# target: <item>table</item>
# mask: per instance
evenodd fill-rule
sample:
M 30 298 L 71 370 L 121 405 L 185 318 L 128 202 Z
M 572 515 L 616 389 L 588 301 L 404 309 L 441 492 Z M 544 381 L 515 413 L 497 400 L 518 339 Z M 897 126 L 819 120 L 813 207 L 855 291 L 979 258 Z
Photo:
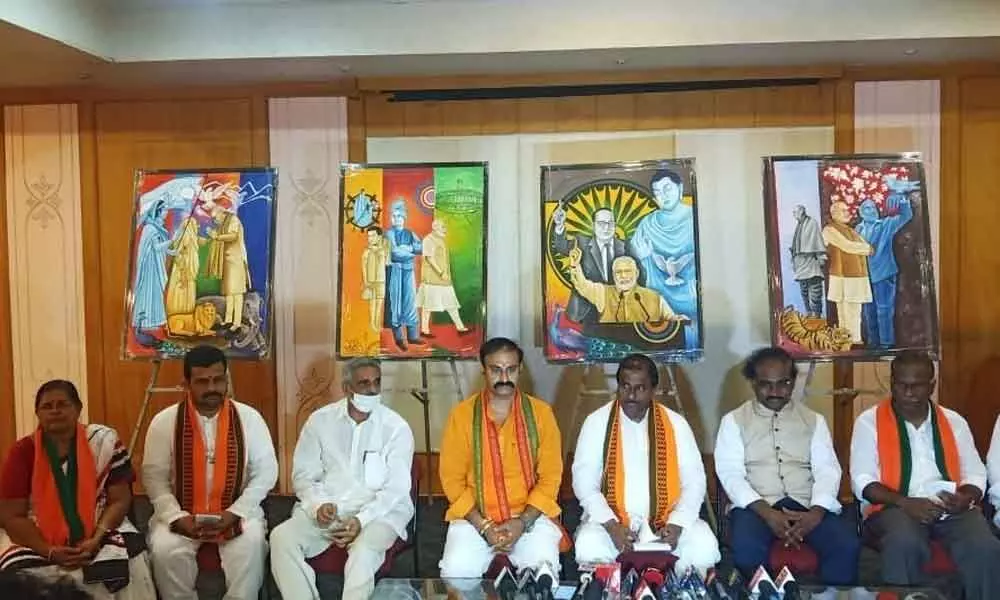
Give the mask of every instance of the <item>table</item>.
M 492 580 L 474 579 L 458 579 L 445 581 L 441 579 L 394 579 L 388 578 L 378 581 L 372 596 L 372 600 L 490 600 L 496 598 Z M 802 600 L 947 600 L 946 596 L 931 588 L 904 588 L 884 587 L 837 589 L 812 586 L 804 586 Z M 577 582 L 563 582 L 556 594 L 556 599 L 569 600 Z

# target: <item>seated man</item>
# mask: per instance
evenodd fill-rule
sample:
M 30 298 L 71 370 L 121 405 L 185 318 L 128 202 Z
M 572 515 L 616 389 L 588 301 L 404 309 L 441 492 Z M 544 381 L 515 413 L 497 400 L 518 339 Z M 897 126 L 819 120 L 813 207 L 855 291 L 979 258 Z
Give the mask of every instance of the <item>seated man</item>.
M 679 573 L 692 566 L 703 575 L 720 560 L 717 538 L 698 514 L 706 494 L 706 481 L 701 454 L 689 425 L 681 415 L 654 401 L 659 376 L 655 363 L 646 355 L 632 354 L 623 359 L 618 368 L 616 399 L 587 416 L 579 435 L 573 465 L 573 489 L 585 513 L 576 538 L 576 561 L 581 564 L 613 562 L 620 553 L 632 550 L 635 543 L 640 542 L 650 549 L 661 548 L 678 556 L 675 568 Z
M 154 509 L 148 537 L 157 586 L 163 600 L 194 600 L 197 574 L 196 552 L 203 542 L 216 543 L 227 582 L 226 599 L 256 600 L 263 580 L 266 550 L 264 513 L 261 504 L 277 481 L 278 466 L 268 427 L 258 411 L 229 397 L 226 356 L 213 346 L 199 346 L 190 350 L 184 358 L 184 383 L 188 396 L 179 403 L 165 408 L 153 417 L 147 432 L 142 471 L 143 483 Z
M 891 398 L 861 413 L 855 422 L 851 447 L 851 477 L 855 495 L 864 498 L 865 526 L 880 542 L 883 580 L 890 585 L 915 585 L 923 580 L 922 566 L 930 559 L 929 539 L 940 540 L 956 565 L 961 576 L 967 600 L 1000 599 L 1000 542 L 992 533 L 978 505 L 986 482 L 986 470 L 974 444 L 968 425 L 960 415 L 931 401 L 934 384 L 935 365 L 925 353 L 905 350 L 893 359 L 891 371 Z
M 40 386 L 35 397 L 35 413 L 38 419 L 37 429 L 14 444 L 4 461 L 0 485 L 0 574 L 26 573 L 47 579 L 65 577 L 82 585 L 81 594 L 101 600 L 138 600 L 156 596 L 142 535 L 126 517 L 132 501 L 132 483 L 135 477 L 130 456 L 114 429 L 94 423 L 84 425 L 79 422 L 83 404 L 75 384 L 64 380 L 51 380 Z M 26 598 L 10 588 L 0 598 Z
M 538 568 L 545 565 L 558 573 L 560 545 L 566 535 L 554 520 L 560 513 L 557 496 L 562 476 L 561 440 L 554 415 L 549 405 L 520 391 L 517 386 L 524 352 L 508 338 L 493 338 L 482 345 L 479 353 L 487 387 L 457 405 L 450 414 L 440 447 L 440 478 L 444 492 L 450 504 L 445 517 L 449 524 L 440 569 L 442 578 L 480 578 L 488 568 L 496 553 L 506 553 L 515 568 Z
M 293 486 L 300 501 L 293 510 L 291 518 L 273 530 L 270 538 L 272 573 L 283 598 L 319 599 L 315 574 L 305 560 L 327 550 L 332 543 L 348 551 L 344 575 L 343 600 L 367 600 L 372 593 L 376 573 L 397 537 L 406 539 L 406 528 L 415 510 L 410 494 L 414 439 L 409 425 L 399 414 L 381 403 L 381 369 L 378 361 L 370 358 L 357 358 L 347 363 L 343 375 L 343 389 L 347 397 L 314 411 L 302 429 L 293 458 Z
M 785 547 L 796 547 L 805 541 L 819 556 L 820 577 L 827 585 L 852 585 L 857 577 L 860 542 L 853 524 L 836 516 L 841 510 L 837 497 L 842 473 L 828 428 L 822 416 L 791 398 L 798 371 L 792 358 L 782 348 L 770 347 L 755 351 L 746 362 L 742 373 L 753 386 L 755 398 L 724 416 L 719 427 L 714 457 L 719 481 L 733 505 L 729 518 L 734 563 L 748 578 L 761 564 L 768 568 L 769 549 L 776 538 L 784 541 Z
M 993 523 L 1000 528 L 1000 415 L 995 422 L 987 457 L 988 482 L 989 488 L 988 498 L 994 509 Z

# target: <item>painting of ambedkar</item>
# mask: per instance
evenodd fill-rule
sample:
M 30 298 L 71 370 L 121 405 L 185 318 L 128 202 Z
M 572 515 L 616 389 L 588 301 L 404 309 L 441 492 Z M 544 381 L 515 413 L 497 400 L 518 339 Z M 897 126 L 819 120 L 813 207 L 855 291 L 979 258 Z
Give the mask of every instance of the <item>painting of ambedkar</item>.
M 487 171 L 486 163 L 455 163 L 407 165 L 343 165 L 342 170 L 342 204 L 340 224 L 340 322 L 337 347 L 339 357 L 372 356 L 387 359 L 476 359 L 485 332 Z
M 123 352 L 124 358 L 181 358 L 190 346 L 206 343 L 216 345 L 233 358 L 260 358 L 269 355 L 271 335 L 271 289 L 274 240 L 274 204 L 277 174 L 270 168 L 191 171 L 139 171 L 136 175 L 126 298 Z
M 765 204 L 773 341 L 801 359 L 882 357 L 904 349 L 922 349 L 936 354 L 938 343 L 936 302 L 924 168 L 918 155 L 881 155 L 780 157 L 765 159 Z
M 613 362 L 633 352 L 642 352 L 662 361 L 687 361 L 700 359 L 703 351 L 695 171 L 693 158 L 635 163 L 541 167 L 542 214 L 542 266 L 546 358 L 553 362 Z

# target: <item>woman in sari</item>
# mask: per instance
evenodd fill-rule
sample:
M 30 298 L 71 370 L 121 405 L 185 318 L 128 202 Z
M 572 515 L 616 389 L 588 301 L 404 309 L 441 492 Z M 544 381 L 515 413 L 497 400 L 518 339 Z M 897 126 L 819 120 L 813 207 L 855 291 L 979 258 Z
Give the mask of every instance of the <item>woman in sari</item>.
M 24 569 L 43 577 L 70 577 L 99 600 L 136 600 L 156 597 L 142 536 L 126 518 L 131 502 L 131 485 L 135 477 L 127 451 L 111 428 L 95 424 L 81 425 L 78 420 L 83 406 L 77 390 L 69 381 L 53 380 L 42 385 L 36 394 L 35 411 L 40 425 L 34 433 L 17 441 L 5 459 L 0 482 L 0 571 Z
M 191 314 L 195 313 L 196 297 L 196 280 L 199 269 L 199 250 L 198 223 L 193 217 L 189 217 L 184 222 L 179 233 L 172 243 L 169 251 L 174 257 L 167 284 L 165 304 L 168 321 L 171 316 L 181 314 Z

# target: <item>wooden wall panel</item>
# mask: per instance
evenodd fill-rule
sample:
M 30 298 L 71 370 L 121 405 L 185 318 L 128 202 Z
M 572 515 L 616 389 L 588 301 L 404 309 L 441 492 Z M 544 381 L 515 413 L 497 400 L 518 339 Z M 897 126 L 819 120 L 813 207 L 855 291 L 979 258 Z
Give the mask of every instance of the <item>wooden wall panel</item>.
M 605 130 L 609 131 L 830 125 L 834 122 L 835 84 L 828 82 L 805 86 L 708 91 L 498 100 L 390 102 L 386 95 L 372 92 L 364 93 L 366 130 L 371 137 L 424 136 L 567 132 Z
M 80 163 L 78 140 L 77 107 L 73 104 L 52 105 L 4 106 L 5 157 L 10 295 L 16 432 L 19 437 L 35 430 L 34 393 L 41 384 L 52 379 L 66 379 L 75 383 L 85 404 L 81 418 L 86 423 L 88 402 L 84 321 Z
M 0 413 L 8 416 L 0 422 L 0 453 L 4 456 L 16 439 L 15 402 L 12 347 L 12 324 L 9 318 L 0 318 Z M 0 315 L 10 315 L 10 293 L 8 261 L 0 260 Z M 7 248 L 8 238 L 8 227 L 6 211 L 0 209 L 0 247 Z M 0 169 L 0 192 L 3 196 L 4 202 L 8 202 L 6 195 L 6 174 L 4 169 Z M 4 136 L 0 136 L 0 155 L 7 156 L 7 151 Z M 2 112 L 0 112 L 0 120 L 2 120 Z
M 341 393 L 335 356 L 338 288 L 339 166 L 348 156 L 348 106 L 345 98 L 284 98 L 269 100 L 270 147 L 273 166 L 280 170 L 275 270 L 278 425 L 277 449 L 281 466 L 280 487 L 282 492 L 292 493 L 290 475 L 293 453 L 300 429 L 313 410 L 339 398 Z
M 244 167 L 267 164 L 267 147 L 261 148 L 261 130 L 266 124 L 266 113 L 261 106 L 262 98 L 145 102 L 103 102 L 94 105 L 94 124 L 96 167 L 96 207 L 100 217 L 84 235 L 97 236 L 94 246 L 100 260 L 100 305 L 87 307 L 89 311 L 99 311 L 101 339 L 88 340 L 88 358 L 104 376 L 105 398 L 95 398 L 92 407 L 92 419 L 113 426 L 126 438 L 132 433 L 152 367 L 149 362 L 121 361 L 121 335 L 123 327 L 123 295 L 126 284 L 134 172 L 137 168 L 156 169 L 223 167 Z M 237 361 L 232 366 L 235 397 L 258 408 L 273 430 L 277 419 L 274 365 L 268 361 Z M 151 415 L 180 398 L 171 394 L 155 394 L 141 428 L 134 460 L 140 463 L 145 427 Z M 182 381 L 180 361 L 169 361 L 160 372 L 161 384 L 171 385 Z
M 944 310 L 954 310 L 955 314 L 945 319 L 953 328 L 945 336 L 946 357 L 952 360 L 944 365 L 946 388 L 942 389 L 942 397 L 955 398 L 954 406 L 965 414 L 972 428 L 980 450 L 985 452 L 989 445 L 990 435 L 1000 407 L 1000 316 L 1000 255 L 995 251 L 1000 213 L 995 180 L 1000 158 L 1000 77 L 966 79 L 961 81 L 957 106 L 945 106 L 945 110 L 959 110 L 958 155 L 946 157 L 945 168 L 955 168 L 959 174 L 959 195 L 945 198 L 944 204 L 956 203 L 957 221 L 947 221 L 957 230 L 942 232 L 942 236 L 955 240 L 955 245 L 942 245 L 941 265 L 953 265 L 957 271 L 947 281 L 954 286 L 954 306 L 944 305 Z M 948 297 L 953 292 L 944 288 L 942 298 Z M 957 249 L 957 258 L 944 254 Z M 945 137 L 949 138 L 954 134 L 945 130 Z
M 940 82 L 936 80 L 882 81 L 861 82 L 855 83 L 854 151 L 860 153 L 888 153 L 918 151 L 922 154 L 925 169 L 926 189 L 922 191 L 931 224 L 931 243 L 935 274 L 940 273 L 938 255 L 941 166 L 941 123 Z M 889 395 L 889 362 L 883 361 L 875 363 L 854 363 L 854 386 L 864 391 L 856 398 L 854 410 L 855 415 Z M 942 397 L 944 404 L 949 405 L 956 399 Z

